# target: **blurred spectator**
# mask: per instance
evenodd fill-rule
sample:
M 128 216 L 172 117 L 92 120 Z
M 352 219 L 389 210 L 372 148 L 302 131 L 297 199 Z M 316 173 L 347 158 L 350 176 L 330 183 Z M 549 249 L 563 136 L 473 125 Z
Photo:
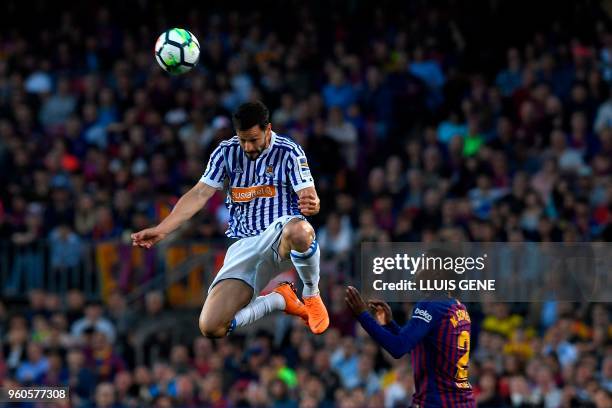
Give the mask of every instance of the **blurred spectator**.
M 105 334 L 106 338 L 111 342 L 114 342 L 116 334 L 113 324 L 107 319 L 103 315 L 104 310 L 101 304 L 96 302 L 88 304 L 85 308 L 85 316 L 73 323 L 71 327 L 71 332 L 73 336 L 79 337 L 87 330 L 91 330 L 98 331 Z
M 126 336 L 130 329 L 133 328 L 136 321 L 136 317 L 134 311 L 130 310 L 126 302 L 126 298 L 119 293 L 115 292 L 109 296 L 107 304 L 108 312 L 108 316 L 116 329 L 117 335 L 118 337 L 122 337 Z
M 101 331 L 95 331 L 88 336 L 84 350 L 87 365 L 92 368 L 98 380 L 113 380 L 117 374 L 125 369 L 125 364 L 122 358 L 114 351 L 113 346 L 109 341 L 105 333 Z
M 96 382 L 96 378 L 93 372 L 85 366 L 85 357 L 82 351 L 77 348 L 68 350 L 66 360 L 66 366 L 63 372 L 62 377 L 63 383 L 69 385 L 79 399 L 88 400 L 93 394 Z
M 552 374 L 549 368 L 544 366 L 539 368 L 537 375 L 536 383 L 537 385 L 533 392 L 534 394 L 532 398 L 532 401 L 543 402 L 544 407 L 551 408 L 560 406 L 562 399 L 562 393 L 557 387 L 552 376 Z
M 496 84 L 500 89 L 503 96 L 507 97 L 512 95 L 516 89 L 520 87 L 522 78 L 521 71 L 521 64 L 519 51 L 515 48 L 510 48 L 507 53 L 507 65 L 506 69 L 499 72 L 496 78 Z
M 81 257 L 81 246 L 80 237 L 75 233 L 71 229 L 68 225 L 62 224 L 50 232 L 49 240 L 51 257 L 50 264 L 53 269 L 60 269 L 67 270 L 78 267 Z
M 67 78 L 58 79 L 56 93 L 47 97 L 40 110 L 39 119 L 42 125 L 46 127 L 63 124 L 74 111 L 77 103 L 76 99 L 70 92 L 70 84 Z
M 45 357 L 43 347 L 37 343 L 32 342 L 28 344 L 27 351 L 27 360 L 21 363 L 17 368 L 15 378 L 22 383 L 31 385 L 42 384 L 44 377 L 49 369 L 49 360 Z
M 340 145 L 340 152 L 346 162 L 351 169 L 355 168 L 357 160 L 358 148 L 357 144 L 358 140 L 357 130 L 353 124 L 345 119 L 344 115 L 341 109 L 337 107 L 332 107 L 329 114 L 326 131 L 329 136 Z
M 356 97 L 355 91 L 351 85 L 352 84 L 347 83 L 345 75 L 341 69 L 335 67 L 331 69 L 329 83 L 323 87 L 322 91 L 325 104 L 329 107 L 338 107 L 340 112 L 349 107 L 349 105 L 355 101 Z
M 95 393 L 94 404 L 92 404 L 92 407 L 99 408 L 118 408 L 123 406 L 116 402 L 116 394 L 115 388 L 112 383 L 106 382 L 101 382 L 96 388 Z
M 28 330 L 27 323 L 23 317 L 18 316 L 12 318 L 10 321 L 8 333 L 3 342 L 3 359 L 6 363 L 6 366 L 10 373 L 14 373 L 22 362 L 26 360 L 26 354 L 28 335 Z
M 326 252 L 333 256 L 342 257 L 352 248 L 352 239 L 353 235 L 349 220 L 346 218 L 340 218 L 338 214 L 331 213 L 328 217 L 325 225 L 318 231 L 317 238 L 320 246 L 325 249 Z
M 478 407 L 489 407 L 491 408 L 504 406 L 505 401 L 501 397 L 497 389 L 497 379 L 493 373 L 483 373 L 480 377 L 480 381 L 475 390 L 475 393 Z
M 428 102 L 429 108 L 436 108 L 442 101 L 442 88 L 445 82 L 445 77 L 439 63 L 434 59 L 426 59 L 423 48 L 417 48 L 414 52 L 412 60 L 409 65 L 409 71 L 418 78 L 422 79 L 429 88 Z
M 355 343 L 349 336 L 342 339 L 341 346 L 336 350 L 334 350 L 330 358 L 332 367 L 339 373 L 343 386 L 349 389 L 351 389 L 357 386 L 359 379 L 353 374 L 358 372 L 359 360 Z

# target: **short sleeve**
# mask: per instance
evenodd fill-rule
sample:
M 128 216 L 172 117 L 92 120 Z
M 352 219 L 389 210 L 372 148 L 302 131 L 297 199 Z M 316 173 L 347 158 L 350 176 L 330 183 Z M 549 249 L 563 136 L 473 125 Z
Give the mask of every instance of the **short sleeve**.
M 311 174 L 308 162 L 305 154 L 301 147 L 298 146 L 290 151 L 290 157 L 287 163 L 288 169 L 287 169 L 293 189 L 296 192 L 305 188 L 314 186 L 314 180 Z
M 226 175 L 225 165 L 224 160 L 224 147 L 220 144 L 213 152 L 210 157 L 206 168 L 199 182 L 203 182 L 212 187 L 218 189 L 222 189 Z

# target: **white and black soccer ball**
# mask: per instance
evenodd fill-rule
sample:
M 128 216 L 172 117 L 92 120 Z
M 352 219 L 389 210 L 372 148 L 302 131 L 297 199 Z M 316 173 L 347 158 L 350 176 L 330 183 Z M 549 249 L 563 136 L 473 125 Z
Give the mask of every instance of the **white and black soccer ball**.
M 163 69 L 171 74 L 182 74 L 187 72 L 194 68 L 199 59 L 200 51 L 200 46 L 198 41 L 192 33 L 182 28 L 173 28 L 164 32 L 159 36 L 155 45 L 155 57 L 158 63 Z

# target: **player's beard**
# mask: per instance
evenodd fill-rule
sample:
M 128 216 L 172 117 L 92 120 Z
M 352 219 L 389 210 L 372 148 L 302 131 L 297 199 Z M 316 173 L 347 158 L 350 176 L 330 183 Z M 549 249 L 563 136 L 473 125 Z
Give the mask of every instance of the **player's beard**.
M 245 152 L 248 158 L 252 160 L 256 160 L 263 152 L 266 148 L 268 148 L 270 144 L 270 140 L 268 139 L 266 144 L 263 146 L 252 152 Z
M 265 149 L 265 147 L 261 147 L 263 148 L 258 149 L 255 151 L 246 153 L 247 157 L 252 160 L 256 160 L 261 154 Z

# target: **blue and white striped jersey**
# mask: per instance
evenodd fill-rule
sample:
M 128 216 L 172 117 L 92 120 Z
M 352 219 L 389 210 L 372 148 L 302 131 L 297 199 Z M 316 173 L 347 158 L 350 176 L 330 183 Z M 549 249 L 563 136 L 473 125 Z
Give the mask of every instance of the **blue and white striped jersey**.
M 263 151 L 256 160 L 249 159 L 242 149 L 237 136 L 223 142 L 213 151 L 205 171 L 200 181 L 218 189 L 222 189 L 227 178 L 228 184 L 226 203 L 230 216 L 229 227 L 225 235 L 234 238 L 241 238 L 258 235 L 277 218 L 287 215 L 299 215 L 297 191 L 314 185 L 305 154 L 302 148 L 289 138 L 272 132 L 270 146 Z

